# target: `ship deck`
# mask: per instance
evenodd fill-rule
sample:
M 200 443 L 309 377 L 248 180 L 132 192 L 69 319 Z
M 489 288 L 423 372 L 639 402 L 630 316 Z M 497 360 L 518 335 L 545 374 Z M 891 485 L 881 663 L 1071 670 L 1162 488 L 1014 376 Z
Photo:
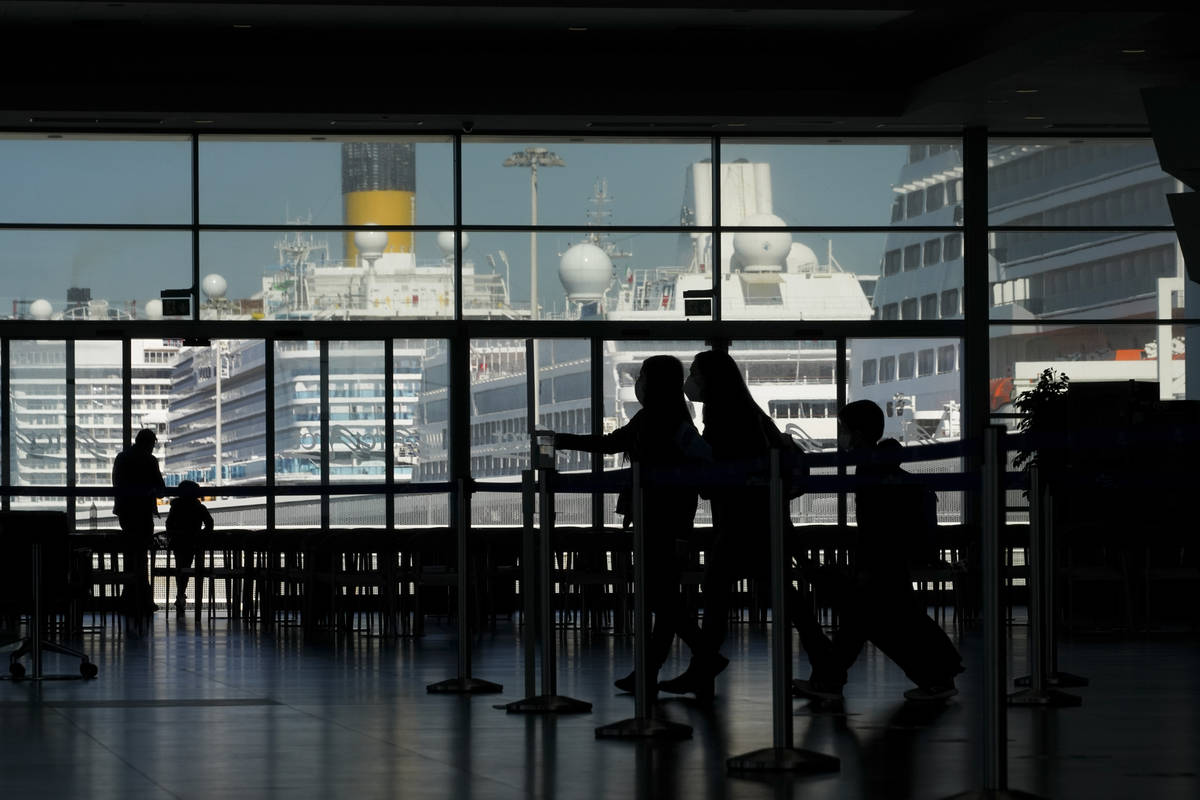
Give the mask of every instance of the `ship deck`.
M 159 798 L 367 797 L 440 798 L 779 798 L 939 798 L 977 786 L 981 634 L 969 631 L 960 643 L 968 670 L 960 679 L 961 694 L 942 708 L 905 705 L 900 693 L 911 686 L 896 666 L 868 647 L 852 671 L 843 714 L 813 713 L 804 701 L 794 702 L 796 745 L 841 757 L 840 774 L 757 781 L 727 774 L 726 757 L 771 744 L 768 630 L 736 625 L 724 650 L 732 659 L 711 710 L 681 698 L 659 703 L 660 714 L 693 727 L 692 740 L 654 746 L 594 739 L 594 726 L 631 716 L 634 701 L 611 687 L 632 660 L 631 639 L 568 631 L 560 647 L 560 693 L 594 702 L 593 713 L 552 718 L 506 714 L 493 704 L 519 699 L 523 683 L 519 626 L 502 620 L 475 651 L 475 675 L 504 684 L 503 694 L 466 697 L 426 694 L 425 685 L 451 676 L 456 664 L 453 630 L 433 624 L 421 639 L 350 638 L 337 644 L 290 628 L 271 634 L 216 622 L 197 625 L 159 613 L 145 638 L 129 638 L 114 626 L 86 635 L 83 644 L 100 668 L 99 680 L 0 683 L 0 771 L 7 796 Z M 1063 643 L 1062 664 L 1092 679 L 1080 708 L 1047 711 L 1009 710 L 1009 786 L 1049 797 L 1192 798 L 1198 795 L 1200 650 L 1192 634 L 1186 638 L 1094 639 Z M 1025 628 L 1011 627 L 1010 672 L 1026 665 Z M 686 663 L 686 651 L 675 650 L 663 672 L 672 674 Z M 48 671 L 74 671 L 74 664 L 48 657 Z M 807 673 L 802 654 L 796 672 Z

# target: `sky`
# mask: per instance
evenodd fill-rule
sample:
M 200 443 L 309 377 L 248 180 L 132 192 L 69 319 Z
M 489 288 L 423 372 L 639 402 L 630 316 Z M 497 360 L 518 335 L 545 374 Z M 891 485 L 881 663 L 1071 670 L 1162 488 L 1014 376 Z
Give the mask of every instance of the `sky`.
M 0 137 L 0 221 L 11 223 L 133 224 L 186 225 L 191 222 L 191 147 L 189 139 L 28 138 Z M 613 224 L 669 226 L 678 224 L 687 166 L 710 155 L 709 141 L 646 142 L 467 140 L 463 144 L 464 224 L 530 224 L 530 171 L 501 166 L 506 156 L 529 145 L 542 145 L 562 156 L 566 166 L 539 169 L 539 224 L 584 226 L 595 181 L 607 178 Z M 163 289 L 190 285 L 191 241 L 188 231 L 84 231 L 4 230 L 0 232 L 0 314 L 8 314 L 13 299 L 47 298 L 60 309 L 68 286 L 90 286 L 94 297 L 143 303 Z M 342 224 L 340 141 L 300 139 L 280 141 L 224 140 L 204 137 L 199 148 L 200 223 L 271 225 L 310 218 L 314 225 Z M 907 153 L 907 145 L 726 144 L 721 159 L 765 161 L 771 165 L 775 213 L 790 225 L 888 225 L 892 190 Z M 248 296 L 260 288 L 262 272 L 276 263 L 276 233 L 206 232 L 201 237 L 201 275 L 217 271 L 227 278 L 231 298 Z M 450 225 L 453 220 L 453 151 L 449 140 L 417 143 L 417 225 Z M 465 256 L 481 271 L 489 271 L 487 256 L 504 249 L 512 266 L 512 297 L 528 297 L 529 236 L 524 233 L 476 233 Z M 676 234 L 625 234 L 612 237 L 619 248 L 634 255 L 618 261 L 617 271 L 676 264 Z M 847 270 L 876 273 L 884 242 L 881 235 L 835 236 L 834 255 Z M 540 292 L 546 298 L 563 295 L 556 273 L 559 254 L 583 235 L 543 234 L 539 236 Z M 417 236 L 418 259 L 439 258 L 434 234 Z M 827 238 L 797 233 L 795 238 L 824 256 Z M 342 236 L 327 235 L 332 258 L 341 258 Z

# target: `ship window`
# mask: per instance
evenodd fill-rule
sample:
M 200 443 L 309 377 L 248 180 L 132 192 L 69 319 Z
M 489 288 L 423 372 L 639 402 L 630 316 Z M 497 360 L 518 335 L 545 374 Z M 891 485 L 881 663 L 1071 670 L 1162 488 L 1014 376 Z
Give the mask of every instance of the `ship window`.
M 955 367 L 955 345 L 946 345 L 937 349 L 937 370 L 938 374 L 948 373 L 954 371 Z
M 944 251 L 943 256 L 945 261 L 952 261 L 962 257 L 962 234 L 955 233 L 944 237 Z
M 918 376 L 922 377 L 934 374 L 935 368 L 935 350 L 931 348 L 918 351 L 917 366 Z
M 899 320 L 899 306 L 895 303 L 891 303 L 883 306 L 883 320 Z
M 928 294 L 921 297 L 921 319 L 936 319 L 938 316 L 938 296 L 935 294 Z
M 959 312 L 959 293 L 957 289 L 951 289 L 941 292 L 941 316 L 944 318 L 957 316 Z
M 777 281 L 766 282 L 752 281 L 754 282 L 743 281 L 744 293 L 744 300 L 746 305 L 782 305 L 781 283 Z
M 946 183 L 946 203 L 951 204 L 962 202 L 962 195 L 961 191 L 962 179 L 955 179 Z
M 901 308 L 901 319 L 908 320 L 918 319 L 918 302 L 917 298 L 908 298 L 902 301 Z
M 921 268 L 922 248 L 920 244 L 914 244 L 904 248 L 904 270 L 909 271 Z
M 921 214 L 924 204 L 924 194 L 923 190 L 917 190 L 910 193 L 906 196 L 906 218 L 912 218 Z
M 901 262 L 902 258 L 900 249 L 887 251 L 884 256 L 884 272 L 885 276 L 889 275 L 893 275 L 899 272 L 901 268 Z
M 880 359 L 878 379 L 881 384 L 895 380 L 896 362 L 895 356 L 885 356 Z
M 945 183 L 939 183 L 927 188 L 925 192 L 926 204 L 926 211 L 931 212 L 945 206 Z
M 902 380 L 914 378 L 915 372 L 915 354 L 911 352 L 900 354 L 898 361 L 898 378 Z
M 916 163 L 925 159 L 928 152 L 928 146 L 923 144 L 909 145 L 909 163 Z
M 896 198 L 892 204 L 891 215 L 891 223 L 902 221 L 904 217 L 904 200 L 902 196 Z
M 865 386 L 876 384 L 877 372 L 877 361 L 874 359 L 867 359 L 862 362 L 861 384 Z
M 923 248 L 923 262 L 926 267 L 938 263 L 942 260 L 942 240 L 938 238 L 925 241 Z

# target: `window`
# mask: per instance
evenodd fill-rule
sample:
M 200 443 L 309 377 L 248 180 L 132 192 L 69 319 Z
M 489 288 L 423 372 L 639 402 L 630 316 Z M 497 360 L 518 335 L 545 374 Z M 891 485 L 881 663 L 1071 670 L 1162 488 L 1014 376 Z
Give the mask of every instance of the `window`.
M 911 271 L 921 268 L 922 250 L 921 244 L 914 244 L 904 248 L 904 271 Z
M 927 188 L 925 192 L 926 198 L 926 211 L 931 212 L 945 206 L 946 202 L 946 185 L 943 183 L 939 183 Z
M 899 320 L 899 306 L 895 303 L 891 303 L 883 306 L 883 320 Z
M 874 359 L 867 359 L 862 362 L 861 384 L 865 386 L 876 384 L 877 374 L 877 361 Z
M 901 318 L 905 320 L 913 320 L 918 318 L 918 302 L 917 298 L 907 298 L 902 301 L 901 306 Z
M 938 348 L 937 353 L 937 374 L 944 374 L 954 371 L 956 359 L 956 351 L 954 345 L 947 345 Z
M 922 213 L 924 202 L 924 194 L 923 190 L 917 190 L 906 195 L 906 218 L 912 218 L 918 216 Z
M 938 319 L 938 296 L 935 294 L 928 294 L 921 297 L 921 319 Z
M 958 289 L 945 290 L 941 294 L 941 316 L 945 318 L 957 316 L 959 312 L 959 293 Z
M 904 201 L 903 197 L 897 197 L 892 204 L 891 215 L 891 222 L 893 223 L 901 221 L 904 219 Z
M 932 347 L 918 351 L 917 358 L 917 364 L 918 376 L 922 377 L 934 374 L 935 368 L 935 351 Z
M 885 356 L 880 359 L 878 379 L 881 384 L 895 380 L 896 362 L 895 356 Z
M 961 189 L 962 183 L 962 179 L 955 179 L 946 183 L 946 203 L 950 204 L 954 204 L 962 202 L 962 193 Z
M 924 243 L 923 258 L 924 265 L 928 266 L 939 263 L 942 259 L 942 240 L 939 238 L 929 240 Z
M 884 272 L 885 276 L 897 274 L 900 270 L 902 257 L 900 249 L 887 251 L 884 256 Z
M 898 379 L 903 380 L 913 378 L 915 373 L 915 354 L 911 352 L 900 354 L 898 361 Z
M 944 237 L 944 246 L 943 259 L 946 261 L 952 261 L 962 258 L 962 234 L 955 233 Z

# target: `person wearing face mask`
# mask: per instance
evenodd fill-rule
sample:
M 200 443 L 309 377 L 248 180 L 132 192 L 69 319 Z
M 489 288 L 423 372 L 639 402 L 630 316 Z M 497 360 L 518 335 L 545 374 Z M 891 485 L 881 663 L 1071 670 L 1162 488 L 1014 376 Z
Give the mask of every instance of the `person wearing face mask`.
M 688 485 L 652 485 L 654 469 L 672 470 L 711 462 L 711 449 L 696 431 L 683 395 L 683 366 L 674 356 L 658 355 L 644 360 L 635 384 L 635 394 L 642 407 L 625 426 L 605 435 L 555 434 L 555 449 L 580 450 L 593 453 L 624 453 L 626 457 L 639 462 L 651 481 L 644 493 L 643 516 L 645 531 L 648 605 L 655 618 L 649 642 L 649 662 L 656 672 L 666 660 L 673 638 L 679 634 L 694 652 L 699 631 L 694 625 L 684 628 L 682 600 L 679 588 L 681 573 L 675 542 L 691 538 L 698 492 Z M 632 513 L 627 492 L 618 497 L 617 511 L 624 514 L 626 528 L 631 523 Z M 637 674 L 632 672 L 614 683 L 620 690 L 633 693 Z
M 690 693 L 702 701 L 712 700 L 715 678 L 728 662 L 719 652 L 726 637 L 732 585 L 736 579 L 750 576 L 769 583 L 770 547 L 769 488 L 761 482 L 757 485 L 726 485 L 709 488 L 715 538 L 706 553 L 703 583 L 704 611 L 701 644 L 684 674 L 658 684 L 661 690 L 679 694 Z M 786 453 L 792 446 L 751 396 L 736 362 L 726 352 L 706 351 L 696 355 L 684 386 L 685 395 L 692 401 L 703 403 L 704 439 L 711 447 L 714 461 L 735 470 L 753 462 L 765 466 L 772 447 Z M 789 612 L 806 649 L 811 643 L 820 644 L 823 634 L 815 617 L 805 608 L 797 591 L 788 591 Z

